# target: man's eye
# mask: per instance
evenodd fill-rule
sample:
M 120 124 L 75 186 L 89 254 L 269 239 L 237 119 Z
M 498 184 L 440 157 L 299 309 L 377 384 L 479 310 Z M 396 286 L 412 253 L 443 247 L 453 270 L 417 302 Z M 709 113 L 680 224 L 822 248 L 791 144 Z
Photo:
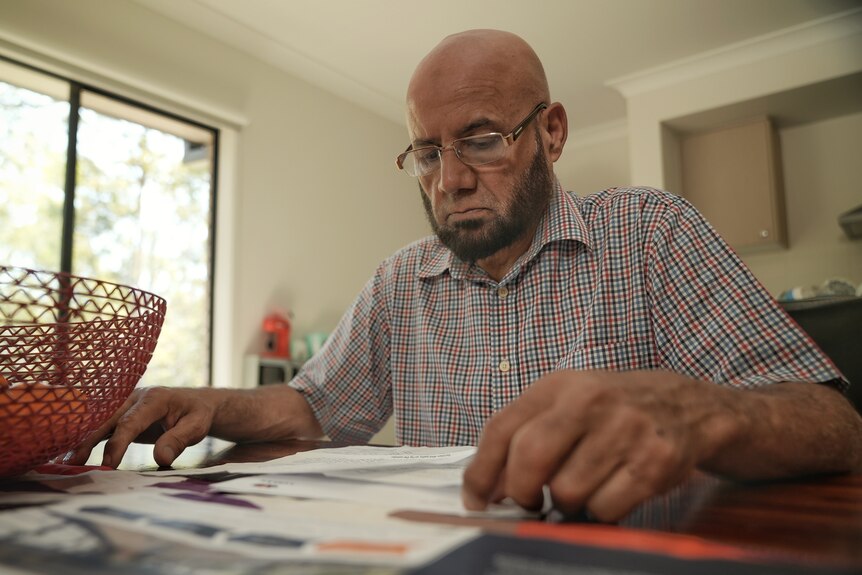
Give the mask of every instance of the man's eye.
M 434 162 L 438 160 L 438 152 L 436 148 L 429 148 L 427 149 L 420 149 L 415 151 L 414 153 L 418 161 L 424 163 L 429 163 Z
M 472 152 L 481 152 L 495 147 L 499 142 L 499 138 L 493 137 L 480 137 L 477 138 L 465 140 L 461 142 L 461 151 L 469 153 Z

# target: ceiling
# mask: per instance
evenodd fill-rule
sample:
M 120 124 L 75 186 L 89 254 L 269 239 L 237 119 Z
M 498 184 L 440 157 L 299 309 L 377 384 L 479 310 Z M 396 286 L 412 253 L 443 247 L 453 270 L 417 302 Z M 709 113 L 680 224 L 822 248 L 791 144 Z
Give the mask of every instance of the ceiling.
M 498 28 L 518 33 L 532 45 L 545 64 L 553 98 L 566 104 L 571 129 L 579 130 L 624 119 L 625 101 L 607 82 L 637 72 L 862 6 L 861 0 L 530 0 L 438 0 L 422 2 L 393 0 L 133 0 L 138 3 L 391 120 L 403 124 L 403 102 L 407 83 L 417 61 L 445 35 L 470 28 Z

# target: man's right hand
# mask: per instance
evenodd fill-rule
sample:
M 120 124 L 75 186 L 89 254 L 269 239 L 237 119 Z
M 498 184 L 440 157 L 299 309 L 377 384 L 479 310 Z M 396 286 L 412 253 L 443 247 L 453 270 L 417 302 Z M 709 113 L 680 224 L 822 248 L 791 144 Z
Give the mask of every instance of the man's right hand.
M 154 443 L 154 459 L 161 466 L 169 466 L 185 448 L 200 441 L 209 433 L 215 413 L 218 408 L 218 400 L 207 390 L 157 387 L 137 388 L 117 411 L 66 457 L 65 462 L 74 465 L 85 464 L 94 446 L 104 439 L 109 438 L 105 445 L 102 465 L 113 467 L 118 465 L 131 442 Z
M 322 436 L 322 431 L 303 396 L 286 385 L 273 385 L 253 390 L 150 387 L 137 389 L 109 419 L 65 457 L 64 462 L 73 465 L 85 464 L 95 445 L 107 438 L 101 465 L 117 467 L 131 442 L 154 443 L 153 457 L 159 466 L 169 466 L 183 450 L 210 435 L 233 441 L 259 441 Z

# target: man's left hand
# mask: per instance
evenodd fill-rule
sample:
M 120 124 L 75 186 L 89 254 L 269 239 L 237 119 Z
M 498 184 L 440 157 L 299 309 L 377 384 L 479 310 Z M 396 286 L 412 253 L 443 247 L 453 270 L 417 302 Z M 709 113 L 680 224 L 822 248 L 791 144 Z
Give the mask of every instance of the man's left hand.
M 483 509 L 488 503 L 508 497 L 527 509 L 539 509 L 543 502 L 543 486 L 548 485 L 555 508 L 571 514 L 585 508 L 600 521 L 612 521 L 621 518 L 637 504 L 678 484 L 702 461 L 726 443 L 746 432 L 747 417 L 733 410 L 730 395 L 740 392 L 666 371 L 556 371 L 535 382 L 524 394 L 490 419 L 486 425 L 476 455 L 464 475 L 463 498 L 467 509 Z

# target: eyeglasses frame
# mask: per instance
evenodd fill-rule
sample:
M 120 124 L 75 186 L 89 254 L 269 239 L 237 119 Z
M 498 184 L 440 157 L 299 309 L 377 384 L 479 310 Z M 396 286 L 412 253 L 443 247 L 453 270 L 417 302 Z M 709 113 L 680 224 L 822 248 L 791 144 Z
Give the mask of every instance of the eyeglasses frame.
M 475 164 L 469 164 L 463 160 L 458 149 L 455 147 L 457 143 L 475 138 L 479 138 L 491 136 L 501 136 L 506 148 L 510 146 L 516 141 L 523 131 L 541 111 L 549 107 L 546 103 L 540 101 L 531 111 L 528 115 L 511 130 L 509 134 L 505 135 L 499 132 L 492 132 L 459 138 L 454 140 L 447 146 L 438 146 L 432 145 L 413 148 L 413 144 L 410 144 L 407 149 L 396 157 L 396 162 L 397 166 L 400 170 L 404 170 L 403 163 L 409 153 L 425 150 L 436 149 L 441 159 L 444 151 L 451 149 L 459 160 L 466 165 L 471 166 L 487 165 L 497 161 L 501 158 L 487 162 Z M 432 173 L 437 170 L 433 170 L 421 175 L 423 176 Z M 422 177 L 418 175 L 412 177 Z

